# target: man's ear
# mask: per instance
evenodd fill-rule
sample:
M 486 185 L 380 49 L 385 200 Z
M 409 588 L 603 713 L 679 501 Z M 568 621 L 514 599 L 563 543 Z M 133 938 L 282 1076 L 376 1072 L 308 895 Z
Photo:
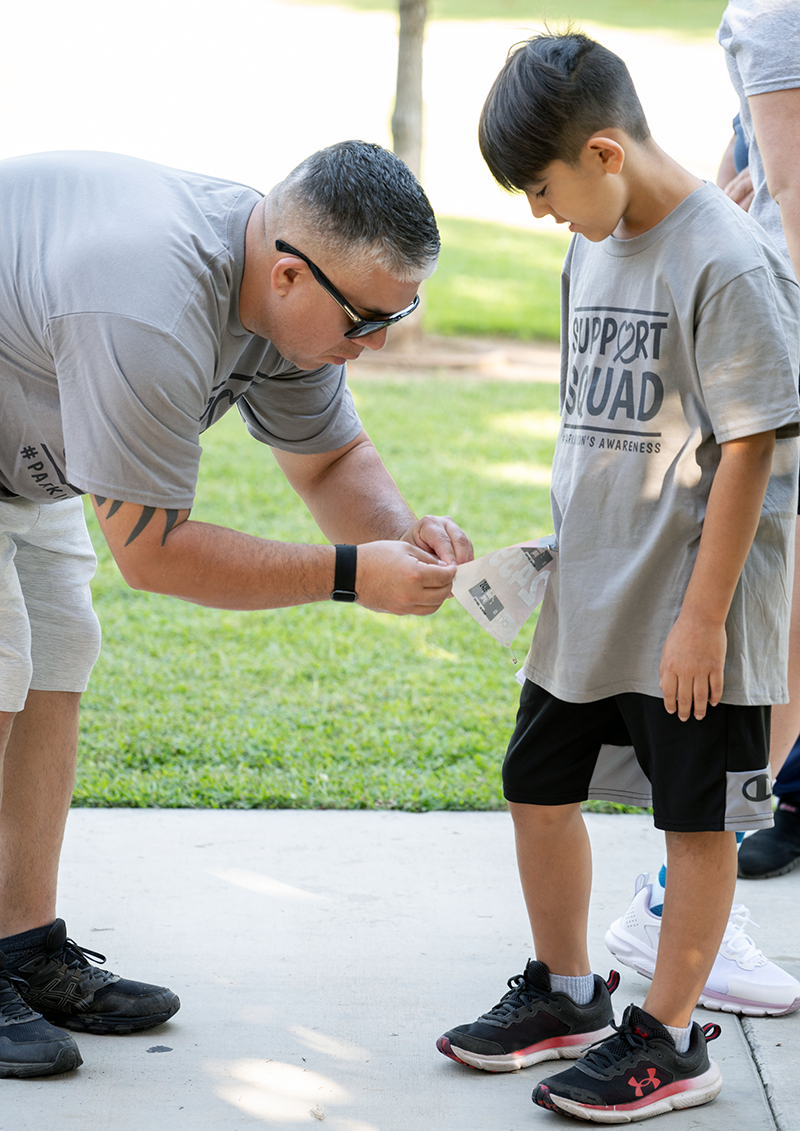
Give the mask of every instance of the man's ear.
M 302 261 L 290 256 L 284 256 L 275 262 L 272 268 L 270 276 L 270 282 L 272 290 L 282 297 L 286 297 L 300 278 L 305 266 Z
M 595 135 L 588 139 L 585 147 L 593 161 L 599 161 L 604 172 L 613 175 L 620 173 L 623 168 L 625 160 L 625 151 L 621 144 L 613 138 L 607 136 Z

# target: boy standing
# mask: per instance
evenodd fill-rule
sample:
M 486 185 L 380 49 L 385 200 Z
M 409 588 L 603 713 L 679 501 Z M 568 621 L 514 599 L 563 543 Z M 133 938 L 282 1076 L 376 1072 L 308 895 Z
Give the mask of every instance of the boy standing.
M 504 789 L 514 821 L 519 868 L 537 954 L 500 1003 L 476 1022 L 450 1030 L 437 1044 L 447 1056 L 492 1071 L 510 1070 L 548 1059 L 581 1057 L 573 1067 L 538 1084 L 533 1099 L 545 1108 L 600 1122 L 633 1120 L 710 1101 L 721 1089 L 721 1074 L 705 1050 L 719 1026 L 693 1024 L 691 1016 L 718 949 L 730 912 L 736 876 L 735 831 L 769 826 L 772 819 L 767 766 L 770 704 L 786 699 L 786 665 L 798 456 L 798 288 L 783 260 L 757 225 L 720 192 L 683 169 L 654 143 L 627 70 L 619 58 L 581 34 L 535 36 L 510 55 L 484 106 L 480 127 L 481 152 L 501 186 L 525 193 L 535 217 L 552 216 L 575 233 L 563 272 L 561 422 L 553 468 L 552 506 L 560 553 L 558 576 L 548 587 L 527 664 L 519 712 L 504 766 Z M 655 826 L 666 830 L 670 877 L 655 973 L 643 1006 L 630 1005 L 615 1028 L 608 985 L 591 973 L 586 937 L 592 858 L 579 804 L 589 796 L 617 796 L 631 747 L 652 787 Z

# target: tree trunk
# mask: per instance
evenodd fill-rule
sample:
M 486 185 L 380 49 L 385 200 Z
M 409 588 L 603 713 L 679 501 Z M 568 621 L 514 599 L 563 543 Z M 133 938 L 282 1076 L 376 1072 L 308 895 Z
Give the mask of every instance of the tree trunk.
M 399 38 L 396 101 L 391 123 L 394 152 L 409 166 L 416 176 L 420 178 L 422 142 L 422 76 L 424 31 L 427 15 L 427 0 L 399 0 Z
M 410 168 L 418 179 L 421 172 L 422 137 L 422 112 L 423 108 L 422 87 L 423 44 L 427 10 L 427 0 L 399 0 L 399 36 L 396 98 L 391 123 L 394 151 Z M 388 347 L 400 350 L 411 350 L 421 342 L 423 336 L 422 307 L 419 312 L 389 330 Z

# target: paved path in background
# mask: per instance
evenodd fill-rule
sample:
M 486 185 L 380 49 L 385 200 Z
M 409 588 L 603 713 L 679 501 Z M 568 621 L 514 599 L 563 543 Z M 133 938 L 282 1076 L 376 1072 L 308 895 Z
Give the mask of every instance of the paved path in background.
M 560 351 L 557 343 L 543 342 L 528 343 L 499 338 L 455 338 L 427 335 L 416 345 L 403 349 L 392 349 L 391 344 L 378 352 L 365 350 L 358 361 L 348 363 L 348 377 L 366 380 L 383 379 L 424 380 L 455 376 L 462 381 L 489 380 L 558 383 L 560 374 Z
M 342 1131 L 558 1131 L 563 1122 L 530 1104 L 532 1085 L 559 1066 L 550 1062 L 516 1074 L 488 1075 L 458 1065 L 436 1053 L 435 1040 L 446 1028 L 469 1021 L 495 1003 L 532 952 L 516 871 L 511 823 L 507 813 L 109 810 L 80 809 L 68 818 L 60 906 L 72 938 L 108 955 L 110 969 L 170 985 L 182 998 L 182 1009 L 170 1023 L 132 1037 L 77 1036 L 85 1064 L 60 1079 L 0 1082 L 1 1131 L 156 1131 L 296 1131 L 314 1127 Z M 757 1047 L 780 1131 L 800 1131 L 796 1092 L 800 1015 L 741 1023 L 736 1017 L 698 1010 L 698 1022 L 720 1021 L 724 1034 L 708 1049 L 724 1073 L 723 1093 L 710 1105 L 649 1120 L 647 1125 L 678 1131 L 776 1131 L 751 1047 Z M 606 975 L 613 962 L 603 943 L 604 931 L 631 899 L 636 873 L 660 866 L 664 840 L 647 816 L 588 816 L 595 861 L 595 886 L 590 915 L 590 951 L 595 970 Z M 763 951 L 800 976 L 797 922 L 800 872 L 766 882 L 739 882 L 736 898 L 748 904 L 762 929 L 755 932 Z M 623 966 L 616 1007 L 644 998 L 649 983 Z

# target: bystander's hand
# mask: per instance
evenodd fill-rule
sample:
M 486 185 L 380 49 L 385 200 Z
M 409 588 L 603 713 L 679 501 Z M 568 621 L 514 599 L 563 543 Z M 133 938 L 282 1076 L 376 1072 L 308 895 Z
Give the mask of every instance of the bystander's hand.
M 731 180 L 723 186 L 723 192 L 727 195 L 746 212 L 749 210 L 754 197 L 753 187 L 749 167 L 745 167 Z

